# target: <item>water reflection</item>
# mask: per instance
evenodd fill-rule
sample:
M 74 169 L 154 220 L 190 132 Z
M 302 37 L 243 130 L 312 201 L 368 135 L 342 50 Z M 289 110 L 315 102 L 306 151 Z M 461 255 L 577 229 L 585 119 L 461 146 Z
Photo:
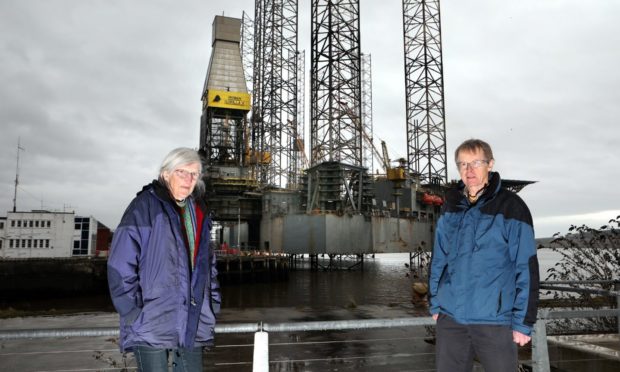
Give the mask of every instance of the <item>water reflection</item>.
M 360 305 L 412 305 L 412 284 L 416 281 L 406 266 L 409 262 L 409 253 L 397 253 L 395 254 L 377 254 L 374 259 L 369 256 L 365 258 L 363 270 L 358 268 L 351 270 L 311 271 L 308 256 L 295 269 L 290 271 L 288 280 L 254 281 L 249 278 L 238 284 L 226 283 L 223 287 L 223 308 L 284 307 L 308 307 L 313 308 L 336 307 L 353 308 Z M 559 254 L 548 249 L 542 249 L 538 251 L 541 281 L 547 277 L 546 270 L 553 266 L 559 258 Z M 324 260 L 324 267 L 329 261 Z M 346 267 L 346 262 L 341 266 Z
M 408 254 L 396 254 L 394 255 L 377 255 L 375 259 L 366 257 L 363 269 L 320 271 L 310 270 L 308 257 L 294 270 L 290 271 L 288 280 L 263 282 L 246 282 L 238 284 L 228 284 L 222 287 L 223 301 L 223 307 L 241 308 L 262 307 L 292 307 L 296 306 L 313 307 L 355 307 L 362 304 L 377 304 L 386 305 L 411 303 L 411 286 L 414 279 L 406 275 L 409 271 L 405 265 L 409 261 Z

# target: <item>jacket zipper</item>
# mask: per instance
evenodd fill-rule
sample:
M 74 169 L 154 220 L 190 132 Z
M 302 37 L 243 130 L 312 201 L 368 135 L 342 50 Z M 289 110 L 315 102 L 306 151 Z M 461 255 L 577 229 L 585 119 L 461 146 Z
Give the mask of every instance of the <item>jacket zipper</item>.
M 185 245 L 185 241 L 181 235 L 180 240 L 184 249 L 186 253 L 186 261 L 187 273 L 189 280 L 188 279 L 189 299 L 189 303 L 187 306 L 187 310 L 189 314 L 191 306 L 197 306 L 194 298 L 193 289 L 193 276 L 191 270 L 191 264 L 189 255 L 189 251 Z M 175 220 L 177 224 L 177 235 L 180 233 L 182 234 L 182 229 L 183 227 L 181 223 L 181 218 L 177 212 L 174 209 L 173 211 L 176 218 Z M 185 341 L 186 335 L 184 332 L 183 337 L 183 344 Z M 177 243 L 178 245 L 179 236 L 177 236 Z M 178 339 L 177 343 L 181 344 Z

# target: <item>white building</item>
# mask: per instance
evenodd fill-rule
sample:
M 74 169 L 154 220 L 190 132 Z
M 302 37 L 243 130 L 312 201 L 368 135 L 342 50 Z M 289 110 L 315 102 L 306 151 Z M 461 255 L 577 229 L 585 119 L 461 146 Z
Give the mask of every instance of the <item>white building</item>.
M 74 212 L 53 212 L 41 210 L 35 210 L 30 212 L 8 212 L 5 218 L 0 217 L 0 258 L 61 258 L 81 256 L 92 256 L 96 255 L 98 227 L 102 226 L 92 217 L 83 217 L 75 216 Z

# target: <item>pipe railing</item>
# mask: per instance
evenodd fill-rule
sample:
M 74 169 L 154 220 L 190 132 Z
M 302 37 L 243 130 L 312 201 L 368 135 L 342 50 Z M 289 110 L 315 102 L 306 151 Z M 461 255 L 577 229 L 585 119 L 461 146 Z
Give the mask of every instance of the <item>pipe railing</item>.
M 588 318 L 610 316 L 615 316 L 620 317 L 620 309 L 581 310 L 550 311 L 548 308 L 539 309 L 537 321 L 534 326 L 532 338 L 532 366 L 533 372 L 551 372 L 550 366 L 547 342 L 546 325 L 547 320 L 558 319 L 565 319 Z
M 216 334 L 237 333 L 254 333 L 253 372 L 269 371 L 269 361 L 268 332 L 294 332 L 340 330 L 353 330 L 432 325 L 436 322 L 430 317 L 413 317 L 411 318 L 396 318 L 326 321 L 298 322 L 270 323 L 241 323 L 216 325 L 215 330 Z M 39 338 L 93 337 L 106 336 L 119 336 L 119 328 L 102 328 L 54 329 L 10 330 L 0 331 L 0 340 Z
M 436 322 L 429 317 L 414 317 L 412 318 L 396 318 L 374 319 L 327 321 L 299 322 L 271 323 L 241 323 L 219 324 L 215 327 L 215 334 L 245 333 L 268 332 L 324 331 L 331 330 L 353 330 L 381 328 L 432 325 Z M 33 338 L 54 338 L 77 337 L 97 337 L 102 336 L 111 337 L 120 335 L 118 327 L 96 327 L 94 328 L 54 329 L 38 329 L 6 330 L 0 331 L 0 340 L 24 339 Z
M 396 318 L 303 322 L 267 323 L 236 323 L 216 325 L 215 330 L 216 334 L 255 333 L 253 369 L 254 372 L 268 371 L 268 332 L 294 332 L 340 330 L 355 330 L 384 328 L 426 326 L 434 325 L 435 321 L 430 317 L 412 317 L 410 318 Z M 534 372 L 549 372 L 550 368 L 547 344 L 546 321 L 554 319 L 581 318 L 611 316 L 620 316 L 620 309 L 612 309 L 569 311 L 553 311 L 543 308 L 539 310 L 538 319 L 534 327 L 532 338 L 532 366 Z M 119 332 L 118 328 L 103 327 L 99 328 L 8 330 L 0 331 L 0 340 L 47 338 L 118 336 Z
M 424 326 L 434 325 L 435 321 L 430 317 L 411 317 L 409 318 L 395 318 L 325 321 L 270 323 L 242 323 L 220 324 L 216 325 L 215 330 L 216 334 L 247 333 L 255 333 L 253 368 L 254 372 L 268 371 L 269 361 L 268 332 L 295 332 L 341 330 L 354 330 L 384 328 Z M 614 316 L 618 317 L 620 329 L 620 286 L 618 281 L 592 281 L 584 282 L 558 281 L 556 282 L 541 282 L 541 289 L 564 291 L 584 292 L 606 296 L 617 296 L 619 306 L 615 309 L 585 310 L 556 310 L 552 311 L 547 308 L 539 309 L 538 318 L 533 330 L 532 339 L 532 367 L 534 372 L 550 372 L 550 367 L 547 343 L 546 324 L 547 320 Z M 36 338 L 95 337 L 104 336 L 119 336 L 118 328 L 101 328 L 8 330 L 0 331 L 0 340 Z M 610 291 L 593 288 L 560 287 L 556 285 L 589 284 L 610 284 L 615 283 L 615 291 Z
M 582 293 L 587 293 L 617 298 L 617 309 L 564 310 L 556 310 L 552 311 L 547 308 L 539 308 L 537 320 L 532 333 L 532 362 L 533 372 L 550 372 L 550 366 L 547 341 L 546 325 L 547 320 L 562 319 L 591 318 L 610 316 L 617 316 L 618 332 L 620 333 L 620 280 L 587 280 L 583 281 L 545 281 L 540 283 L 540 289 Z M 595 288 L 567 287 L 562 285 L 591 285 L 593 284 L 614 284 L 614 291 Z

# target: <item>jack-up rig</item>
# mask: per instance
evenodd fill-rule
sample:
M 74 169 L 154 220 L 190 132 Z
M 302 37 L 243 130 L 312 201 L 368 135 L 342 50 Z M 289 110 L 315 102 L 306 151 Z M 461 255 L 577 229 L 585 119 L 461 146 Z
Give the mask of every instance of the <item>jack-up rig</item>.
M 216 243 L 248 250 L 295 255 L 308 254 L 314 268 L 321 267 L 319 256 L 329 256 L 329 267 L 334 267 L 344 255 L 355 257 L 354 266 L 363 264 L 364 255 L 378 253 L 409 252 L 411 262 L 432 248 L 434 226 L 442 203 L 442 189 L 447 183 L 445 120 L 439 0 L 402 0 L 403 12 L 407 159 L 398 159 L 398 166 L 392 167 L 384 141 L 381 152 L 374 148 L 370 56 L 361 52 L 359 0 L 311 0 L 311 27 L 309 159 L 305 150 L 304 95 L 305 51 L 298 50 L 298 0 L 256 0 L 253 21 L 244 11 L 242 19 L 216 16 L 213 23 L 211 56 L 203 90 L 200 147 L 205 159 L 207 200 L 216 224 Z M 385 174 L 373 174 L 373 157 L 384 167 Z

